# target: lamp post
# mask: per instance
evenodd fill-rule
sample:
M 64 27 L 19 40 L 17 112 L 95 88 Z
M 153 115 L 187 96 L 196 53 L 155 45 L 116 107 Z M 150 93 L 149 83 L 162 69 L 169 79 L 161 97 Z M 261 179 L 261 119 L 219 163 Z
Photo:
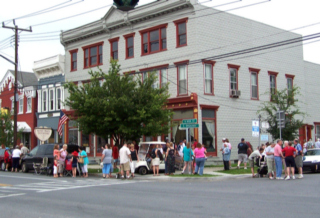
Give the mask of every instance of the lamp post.
M 139 0 L 113 0 L 114 4 L 117 8 L 118 9 L 124 11 L 128 11 L 134 9 L 137 4 L 138 4 Z

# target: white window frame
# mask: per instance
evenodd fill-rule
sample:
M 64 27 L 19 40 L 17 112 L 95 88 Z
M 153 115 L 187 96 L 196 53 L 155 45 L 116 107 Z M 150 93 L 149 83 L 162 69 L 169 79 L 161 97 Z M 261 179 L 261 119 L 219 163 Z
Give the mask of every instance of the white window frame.
M 205 94 L 209 94 L 212 95 L 213 93 L 213 65 L 211 64 L 206 64 L 208 63 L 204 64 L 204 92 Z M 207 92 L 207 81 L 209 81 L 211 91 L 209 92 Z M 210 77 L 207 77 L 208 73 L 207 75 L 207 66 L 210 67 L 210 73 L 209 71 Z
M 54 111 L 55 109 L 55 89 L 49 89 L 48 94 L 48 110 L 50 111 Z M 52 102 L 53 107 L 51 110 L 51 100 Z M 52 91 L 52 100 L 50 94 Z
M 55 94 L 56 92 L 55 99 L 55 108 L 56 110 L 60 110 L 63 109 L 63 103 L 62 105 L 63 97 L 63 90 L 65 90 L 61 87 L 57 88 L 56 87 L 56 91 Z M 59 89 L 60 91 L 60 107 L 59 109 L 58 93 L 57 95 L 58 91 Z
M 42 102 L 41 106 L 42 112 L 48 112 L 48 89 L 43 89 L 42 92 L 42 99 L 41 104 Z M 44 97 L 46 98 L 46 102 L 44 102 Z M 44 107 L 45 105 L 46 109 Z
M 292 93 L 293 87 L 293 78 L 289 77 L 285 78 L 287 79 L 287 85 L 288 95 L 289 95 L 290 90 Z M 290 82 L 288 81 L 291 81 L 291 87 L 289 87 Z
M 168 70 L 167 68 L 163 68 L 159 70 L 160 86 L 162 89 L 168 82 Z M 164 79 L 165 81 L 165 82 L 163 81 Z M 163 76 L 164 75 L 166 76 Z
M 258 73 L 253 71 L 250 72 L 251 88 L 251 99 L 258 99 L 259 94 L 258 89 Z M 253 93 L 253 87 L 256 87 L 256 95 L 254 98 Z M 255 81 L 252 80 L 252 76 L 255 75 Z M 255 83 L 255 84 L 253 83 L 254 81 Z
M 230 90 L 238 90 L 237 78 L 238 74 L 238 70 L 237 68 L 233 68 L 233 67 L 229 69 L 230 75 Z M 232 78 L 232 73 L 233 69 L 235 73 L 235 81 L 232 80 L 233 76 Z M 232 86 L 235 85 L 235 88 Z
M 19 110 L 18 114 L 23 114 L 23 108 L 24 110 L 23 105 L 24 102 L 23 99 L 24 101 L 23 97 L 21 97 L 18 99 L 19 105 Z
M 188 95 L 188 71 L 187 64 L 177 65 L 178 71 L 178 96 L 183 95 Z M 183 68 L 185 69 L 184 73 L 184 77 L 183 80 L 179 79 L 182 74 L 179 74 L 184 72 L 180 72 L 180 69 Z M 185 82 L 185 87 L 182 87 L 180 85 L 181 81 L 186 81 Z M 181 93 L 180 91 L 180 87 L 182 91 L 184 88 L 185 92 Z
M 27 109 L 26 113 L 31 113 L 32 111 L 32 98 L 31 97 L 27 97 Z M 31 102 L 28 102 L 29 101 Z

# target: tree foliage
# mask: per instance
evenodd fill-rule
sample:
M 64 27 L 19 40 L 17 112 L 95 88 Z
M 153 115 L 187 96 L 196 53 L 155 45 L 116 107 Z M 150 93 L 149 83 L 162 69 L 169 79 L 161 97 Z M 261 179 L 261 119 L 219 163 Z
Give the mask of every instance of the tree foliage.
M 79 129 L 86 134 L 93 133 L 106 139 L 111 136 L 115 140 L 118 145 L 124 140 L 133 140 L 139 138 L 143 135 L 150 136 L 155 136 L 168 133 L 170 128 L 169 124 L 172 116 L 172 112 L 166 109 L 166 103 L 169 96 L 168 91 L 168 85 L 160 88 L 152 88 L 157 79 L 156 73 L 151 72 L 149 76 L 142 81 L 140 75 L 120 74 L 120 66 L 115 60 L 111 60 L 109 71 L 107 74 L 100 69 L 96 71 L 88 71 L 91 77 L 90 82 L 86 83 L 79 87 L 71 82 L 65 84 L 65 88 L 68 89 L 70 96 L 65 100 L 65 104 L 75 110 L 76 120 L 79 125 Z
M 14 124 L 10 112 L 8 112 L 0 111 L 0 119 L 2 123 L 2 125 L 0 125 L 0 141 L 1 145 L 3 145 L 7 147 L 13 147 L 14 128 Z M 23 129 L 19 129 L 17 133 L 17 137 L 20 137 L 23 131 Z
M 274 140 L 280 138 L 280 131 L 278 127 L 278 122 L 276 116 L 276 112 L 279 110 L 284 111 L 286 117 L 285 120 L 285 126 L 282 130 L 282 138 L 286 140 L 294 140 L 298 135 L 298 130 L 303 124 L 303 118 L 306 114 L 300 110 L 298 104 L 299 100 L 298 97 L 301 96 L 299 89 L 299 87 L 293 87 L 292 90 L 285 89 L 281 90 L 275 92 L 275 94 L 270 95 L 270 92 L 267 92 L 268 95 L 271 96 L 271 101 L 264 102 L 258 111 L 262 116 L 262 120 L 269 122 L 269 127 L 266 131 L 271 134 Z M 302 119 L 298 119 L 297 116 L 298 116 Z

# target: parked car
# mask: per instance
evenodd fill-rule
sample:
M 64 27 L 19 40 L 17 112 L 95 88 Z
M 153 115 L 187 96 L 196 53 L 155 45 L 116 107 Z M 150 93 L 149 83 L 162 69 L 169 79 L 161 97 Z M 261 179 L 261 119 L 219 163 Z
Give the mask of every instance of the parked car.
M 1 170 L 4 171 L 5 171 L 6 167 L 5 163 L 4 162 L 4 157 L 5 149 L 0 149 L 0 162 Z M 9 165 L 8 170 L 11 169 L 12 165 L 12 159 L 11 155 L 12 153 L 12 149 L 10 149 L 8 150 L 9 154 Z
M 308 170 L 308 169 L 312 171 L 313 172 L 317 172 L 320 166 L 320 150 L 319 148 L 315 148 L 313 149 L 309 149 L 305 154 L 305 160 L 303 162 L 303 166 L 304 170 Z
M 43 144 L 37 146 L 30 151 L 23 159 L 21 163 L 21 168 L 22 172 L 26 173 L 30 170 L 33 170 L 33 163 L 41 164 L 43 160 L 44 157 L 48 157 L 48 166 L 50 166 L 48 174 L 52 174 L 53 170 L 53 149 L 55 144 Z M 78 151 L 79 146 L 75 144 L 68 144 L 67 150 L 68 154 L 70 154 L 74 151 Z M 59 144 L 59 149 L 61 149 L 63 144 Z

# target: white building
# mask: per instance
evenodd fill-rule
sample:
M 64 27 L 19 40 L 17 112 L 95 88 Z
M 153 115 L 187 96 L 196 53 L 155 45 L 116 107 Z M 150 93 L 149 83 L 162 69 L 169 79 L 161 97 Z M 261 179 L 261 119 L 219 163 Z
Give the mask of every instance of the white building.
M 320 70 L 320 66 L 315 64 L 307 63 L 303 60 L 303 53 L 302 42 L 250 53 L 244 53 L 245 49 L 249 49 L 260 46 L 301 37 L 300 35 L 198 4 L 196 0 L 160 0 L 138 7 L 128 12 L 123 12 L 113 7 L 99 20 L 62 33 L 60 39 L 66 50 L 65 73 L 65 80 L 80 83 L 90 78 L 88 72 L 89 68 L 94 70 L 98 65 L 103 71 L 108 72 L 110 57 L 118 59 L 123 72 L 140 71 L 146 77 L 148 71 L 157 69 L 159 73 L 159 85 L 169 82 L 169 89 L 171 96 L 167 107 L 174 109 L 173 126 L 170 136 L 161 136 L 171 138 L 177 141 L 182 140 L 186 133 L 178 128 L 183 119 L 197 118 L 200 127 L 191 132 L 192 136 L 206 145 L 209 152 L 212 156 L 222 156 L 218 151 L 223 137 L 227 137 L 235 147 L 243 136 L 248 141 L 256 147 L 258 143 L 258 138 L 252 136 L 252 119 L 257 118 L 257 111 L 262 102 L 270 100 L 270 96 L 264 93 L 270 90 L 289 88 L 297 84 L 301 87 L 302 96 L 301 109 L 311 115 L 305 119 L 305 125 L 301 130 L 301 139 L 308 138 L 320 135 L 320 115 L 316 107 L 320 102 L 316 97 L 318 92 L 314 79 Z M 100 144 L 95 136 L 83 136 L 79 133 L 78 144 L 85 144 L 96 152 Z M 234 55 L 238 51 L 243 51 L 243 55 Z M 234 150 L 232 158 L 237 158 Z M 95 152 L 91 152 L 91 155 L 99 155 Z M 148 136 L 143 140 L 151 140 Z

